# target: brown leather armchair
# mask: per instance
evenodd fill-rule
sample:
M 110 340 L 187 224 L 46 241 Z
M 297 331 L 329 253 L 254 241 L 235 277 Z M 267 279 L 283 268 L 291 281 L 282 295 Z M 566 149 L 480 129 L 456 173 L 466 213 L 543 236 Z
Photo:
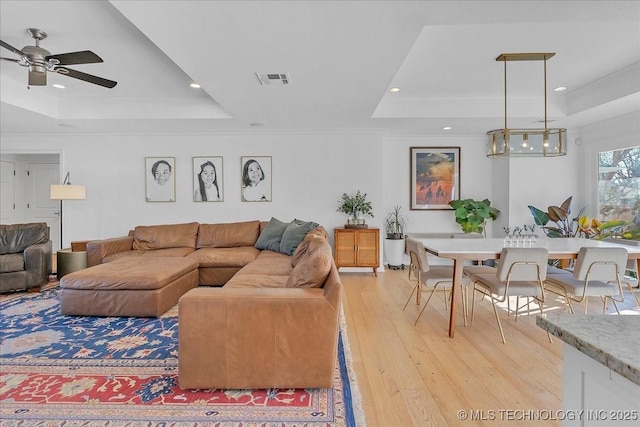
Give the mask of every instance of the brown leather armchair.
M 46 282 L 52 271 L 52 243 L 49 237 L 49 228 L 46 223 L 30 223 L 24 224 L 0 225 L 0 293 L 41 287 Z

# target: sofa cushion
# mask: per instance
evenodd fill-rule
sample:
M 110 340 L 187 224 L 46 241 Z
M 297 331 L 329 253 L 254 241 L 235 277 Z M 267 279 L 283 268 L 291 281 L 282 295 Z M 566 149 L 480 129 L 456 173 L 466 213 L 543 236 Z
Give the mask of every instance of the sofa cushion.
M 278 276 L 288 276 L 293 269 L 291 262 L 290 257 L 282 253 L 269 250 L 262 250 L 256 259 L 245 266 L 236 275 L 251 274 L 258 274 Z
M 325 241 L 319 242 L 319 239 L 312 239 L 310 243 L 306 255 L 300 259 L 289 276 L 286 287 L 322 287 L 331 269 L 333 259 L 330 245 Z
M 25 270 L 24 257 L 23 253 L 15 254 L 8 254 L 0 255 L 0 273 L 5 273 L 23 271 Z
M 288 255 L 292 255 L 298 246 L 303 240 L 307 233 L 319 225 L 314 222 L 308 222 L 296 219 L 294 219 L 286 228 L 283 234 L 280 245 L 280 252 Z
M 225 289 L 230 288 L 285 288 L 288 280 L 288 276 L 280 276 L 257 274 L 246 274 L 242 275 L 235 275 L 224 287 Z
M 124 258 L 131 258 L 141 256 L 148 251 L 131 250 L 131 251 L 118 252 L 107 256 L 102 259 L 102 263 L 105 263 L 112 262 L 119 259 Z
M 198 260 L 200 268 L 213 267 L 235 267 L 239 268 L 244 266 L 256 259 L 260 251 L 251 246 L 243 246 L 245 247 L 222 248 L 205 248 L 199 249 L 187 255 L 187 258 Z
M 149 251 L 128 251 L 116 253 L 103 258 L 102 262 L 104 263 L 113 261 L 118 259 L 132 257 L 144 256 L 145 258 L 158 257 L 184 257 L 190 253 L 194 252 L 196 250 L 192 248 L 182 247 L 177 248 L 173 248 L 161 249 Z
M 196 261 L 185 258 L 172 257 L 145 259 L 141 257 L 120 259 L 108 264 L 102 264 L 94 266 L 65 275 L 60 281 L 60 288 L 85 290 L 90 289 L 115 290 L 133 290 L 160 289 L 199 267 Z
M 36 223 L 0 225 L 0 254 L 18 253 L 23 252 L 26 248 L 35 244 L 46 243 L 49 239 L 49 229 L 46 223 Z
M 228 248 L 248 246 L 254 246 L 259 236 L 260 225 L 260 221 L 256 220 L 254 221 L 216 224 L 200 224 L 197 241 L 197 248 Z
M 134 236 L 133 249 L 145 251 L 170 248 L 185 247 L 195 248 L 199 225 L 196 221 L 191 223 L 145 226 L 137 226 L 134 230 Z
M 256 249 L 264 250 L 279 251 L 282 237 L 289 223 L 284 223 L 273 217 L 261 233 L 255 245 Z
M 328 239 L 328 235 L 326 231 L 322 226 L 318 226 L 307 233 L 307 234 L 303 240 L 298 246 L 294 252 L 291 258 L 291 264 L 294 268 L 299 261 L 307 252 L 310 241 L 315 238 L 318 238 L 325 241 Z

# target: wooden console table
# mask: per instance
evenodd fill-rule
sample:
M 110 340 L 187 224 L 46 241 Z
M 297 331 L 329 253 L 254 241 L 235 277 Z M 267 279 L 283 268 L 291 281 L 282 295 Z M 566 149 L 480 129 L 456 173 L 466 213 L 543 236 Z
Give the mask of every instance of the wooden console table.
M 377 278 L 377 269 L 379 266 L 379 228 L 356 229 L 346 228 L 334 228 L 334 242 L 335 248 L 334 253 L 335 263 L 337 268 L 344 267 L 372 267 L 374 274 Z

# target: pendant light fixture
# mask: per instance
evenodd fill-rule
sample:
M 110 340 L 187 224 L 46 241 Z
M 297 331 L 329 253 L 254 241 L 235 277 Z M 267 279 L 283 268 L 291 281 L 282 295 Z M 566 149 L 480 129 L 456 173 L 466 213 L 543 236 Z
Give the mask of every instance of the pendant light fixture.
M 566 128 L 547 128 L 547 89 L 546 66 L 547 60 L 555 55 L 555 53 L 503 53 L 495 59 L 504 62 L 504 129 L 493 130 L 488 132 L 487 157 L 550 157 L 566 155 Z M 507 123 L 507 65 L 508 61 L 543 61 L 544 65 L 544 129 L 509 129 Z

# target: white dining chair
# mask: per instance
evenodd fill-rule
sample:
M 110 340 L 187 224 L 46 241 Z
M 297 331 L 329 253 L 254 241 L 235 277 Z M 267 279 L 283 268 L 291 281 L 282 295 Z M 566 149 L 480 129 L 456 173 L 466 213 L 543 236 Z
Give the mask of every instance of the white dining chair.
M 608 300 L 612 301 L 616 310 L 619 314 L 617 302 L 624 302 L 624 294 L 622 290 L 622 279 L 628 255 L 626 248 L 600 247 L 584 247 L 579 250 L 572 274 L 562 273 L 549 273 L 545 281 L 545 290 L 564 297 L 570 312 L 575 313 L 570 302 L 584 303 L 584 314 L 588 312 L 588 296 L 600 296 L 603 302 L 603 314 L 606 313 Z
M 410 258 L 410 273 L 412 270 L 417 281 L 403 308 L 405 310 L 412 298 L 414 293 L 416 293 L 416 304 L 420 305 L 422 292 L 430 289 L 430 292 L 424 305 L 414 323 L 414 326 L 419 320 L 436 290 L 440 287 L 445 291 L 445 308 L 448 307 L 447 303 L 448 295 L 446 291 L 451 289 L 453 281 L 453 269 L 451 265 L 443 266 L 430 266 L 428 260 L 427 253 L 422 242 L 412 237 L 408 237 L 406 245 Z M 463 305 L 464 321 L 466 326 L 466 317 L 467 309 L 466 304 L 465 289 L 469 282 L 465 277 L 462 282 L 461 296 Z
M 640 302 L 636 293 L 640 292 L 638 276 L 637 260 L 632 259 L 628 260 L 624 274 L 621 279 L 622 283 L 627 286 L 628 290 L 634 299 L 638 308 L 640 308 Z M 632 278 L 632 274 L 636 276 Z
M 519 312 L 525 305 L 529 309 L 529 297 L 537 301 L 541 314 L 543 310 L 543 305 L 545 300 L 543 283 L 546 276 L 546 271 L 548 252 L 545 248 L 503 248 L 498 265 L 492 272 L 475 272 L 468 267 L 466 273 L 472 284 L 472 295 L 471 323 L 473 323 L 476 293 L 490 298 L 503 343 L 507 343 L 498 313 L 496 304 L 508 302 L 510 296 L 516 296 L 515 318 L 517 322 Z M 527 303 L 519 307 L 519 297 L 527 297 Z M 547 338 L 551 341 L 549 333 Z

